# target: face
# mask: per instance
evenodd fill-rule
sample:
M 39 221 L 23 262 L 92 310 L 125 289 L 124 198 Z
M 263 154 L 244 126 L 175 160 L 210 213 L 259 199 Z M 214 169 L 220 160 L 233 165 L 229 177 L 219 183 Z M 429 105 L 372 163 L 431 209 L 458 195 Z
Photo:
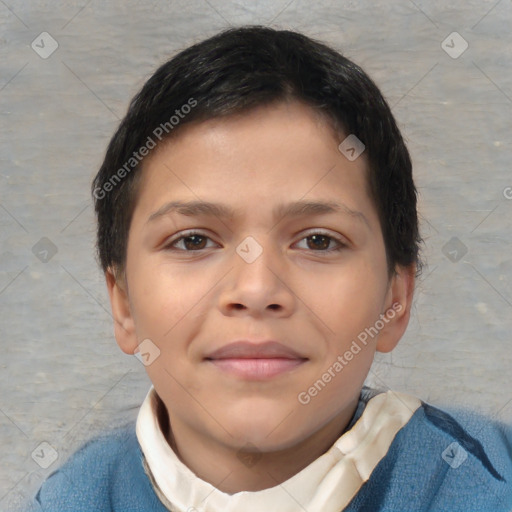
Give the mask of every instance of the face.
M 294 102 L 264 107 L 247 114 L 189 125 L 146 160 L 129 234 L 124 285 L 108 277 L 118 343 L 129 354 L 147 338 L 159 355 L 145 368 L 168 411 L 173 429 L 194 432 L 197 438 L 237 449 L 249 442 L 262 451 L 285 449 L 305 440 L 353 408 L 370 367 L 375 350 L 391 351 L 405 329 L 409 316 L 410 279 L 400 272 L 390 279 L 388 275 L 384 243 L 377 213 L 367 191 L 365 154 L 350 162 L 338 149 L 341 139 L 311 108 Z M 362 342 L 361 333 L 377 325 L 379 332 Z

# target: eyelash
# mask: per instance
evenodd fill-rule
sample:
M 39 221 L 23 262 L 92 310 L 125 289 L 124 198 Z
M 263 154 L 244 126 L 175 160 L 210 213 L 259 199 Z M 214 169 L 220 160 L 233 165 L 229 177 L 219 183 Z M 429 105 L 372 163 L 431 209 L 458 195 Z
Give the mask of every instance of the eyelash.
M 192 230 L 184 233 L 174 240 L 170 240 L 164 247 L 164 249 L 168 250 L 186 252 L 200 252 L 207 249 L 206 248 L 195 250 L 177 249 L 173 246 L 184 239 L 189 238 L 195 236 L 199 236 L 211 240 L 211 238 L 201 232 Z M 298 241 L 301 241 L 315 235 L 319 235 L 324 236 L 336 242 L 338 246 L 334 248 L 325 250 L 310 250 L 310 252 L 325 253 L 339 252 L 347 247 L 347 244 L 338 238 L 335 237 L 328 233 L 321 231 L 312 231 Z

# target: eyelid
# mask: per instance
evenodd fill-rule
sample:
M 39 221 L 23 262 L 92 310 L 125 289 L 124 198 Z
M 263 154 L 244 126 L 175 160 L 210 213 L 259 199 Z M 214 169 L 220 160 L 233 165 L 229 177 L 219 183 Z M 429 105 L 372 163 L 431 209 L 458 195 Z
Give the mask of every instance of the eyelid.
M 330 231 L 323 228 L 312 228 L 301 234 L 301 239 L 315 234 L 324 235 L 329 237 L 337 241 L 341 244 L 345 245 L 349 245 L 349 240 L 344 236 L 338 233 L 334 233 Z

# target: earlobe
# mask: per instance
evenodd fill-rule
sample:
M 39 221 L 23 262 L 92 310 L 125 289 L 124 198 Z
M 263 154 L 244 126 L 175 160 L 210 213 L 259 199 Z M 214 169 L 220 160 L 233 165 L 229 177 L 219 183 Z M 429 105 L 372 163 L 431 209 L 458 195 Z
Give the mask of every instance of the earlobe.
M 396 272 L 391 281 L 386 299 L 386 308 L 383 314 L 386 320 L 385 325 L 380 333 L 377 341 L 376 350 L 380 352 L 389 352 L 394 349 L 405 332 L 409 322 L 415 283 L 416 265 L 412 265 L 407 267 L 397 267 Z
M 133 354 L 137 346 L 137 339 L 135 331 L 135 327 L 129 301 L 124 278 L 117 276 L 111 267 L 105 273 L 106 282 L 109 295 L 114 323 L 114 331 L 116 340 L 122 351 L 128 354 Z

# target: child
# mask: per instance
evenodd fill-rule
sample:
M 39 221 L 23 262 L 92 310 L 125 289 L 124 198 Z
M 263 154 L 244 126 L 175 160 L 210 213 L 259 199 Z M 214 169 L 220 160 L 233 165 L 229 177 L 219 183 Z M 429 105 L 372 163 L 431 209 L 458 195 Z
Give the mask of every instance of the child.
M 420 269 L 416 194 L 408 151 L 388 106 L 375 84 L 359 67 L 335 51 L 300 34 L 261 27 L 234 28 L 188 48 L 160 67 L 135 97 L 112 140 L 93 186 L 98 225 L 98 253 L 107 281 L 119 347 L 128 354 L 139 353 L 153 384 L 134 424 L 88 442 L 41 486 L 31 510 L 58 511 L 238 511 L 242 512 L 437 511 L 512 511 L 512 434 L 509 427 L 463 413 L 450 415 L 406 394 L 373 390 L 363 386 L 376 351 L 392 351 L 408 325 L 415 279 Z

